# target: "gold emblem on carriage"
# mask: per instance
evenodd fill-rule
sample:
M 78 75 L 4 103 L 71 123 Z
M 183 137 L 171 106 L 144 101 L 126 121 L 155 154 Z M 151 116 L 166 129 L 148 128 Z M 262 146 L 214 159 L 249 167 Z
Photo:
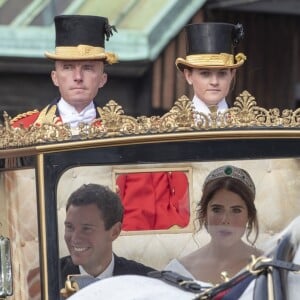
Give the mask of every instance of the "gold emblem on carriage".
M 79 287 L 76 281 L 72 280 L 73 277 L 77 275 L 69 275 L 68 274 L 67 279 L 65 282 L 65 287 L 60 290 L 60 293 L 62 297 L 67 298 L 69 297 L 79 290 Z

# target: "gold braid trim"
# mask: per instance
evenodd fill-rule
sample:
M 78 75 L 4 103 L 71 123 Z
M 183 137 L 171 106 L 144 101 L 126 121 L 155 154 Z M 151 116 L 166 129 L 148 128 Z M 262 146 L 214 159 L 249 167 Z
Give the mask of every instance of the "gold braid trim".
M 24 118 L 28 116 L 30 116 L 39 112 L 36 108 L 35 110 L 31 111 L 29 111 L 22 113 L 19 114 L 12 119 L 10 121 L 10 125 L 12 125 L 19 120 Z
M 71 57 L 80 56 L 84 57 L 88 55 L 94 56 L 92 55 L 100 55 L 104 53 L 105 52 L 103 47 L 97 47 L 86 45 L 79 45 L 75 47 L 72 46 L 68 47 L 69 46 L 56 47 L 55 52 L 56 55 L 59 56 L 69 56 Z
M 191 64 L 206 66 L 214 65 L 219 66 L 224 66 L 224 67 L 228 66 L 232 66 L 234 63 L 234 59 L 233 55 L 225 53 L 221 53 L 219 54 L 201 54 L 189 55 L 186 57 L 186 61 Z
M 47 123 L 48 124 L 53 124 L 57 123 L 55 121 L 57 117 L 56 114 L 57 106 L 53 104 L 49 110 L 50 105 L 48 105 L 40 112 L 39 116 L 35 122 L 34 125 L 39 125 Z
M 97 47 L 86 45 L 79 45 L 75 47 L 71 46 L 71 47 L 66 46 L 58 47 L 55 48 L 55 53 L 45 52 L 46 57 L 50 58 L 50 59 L 73 60 L 90 60 L 88 59 L 95 60 L 103 60 L 109 64 L 112 64 L 118 62 L 118 59 L 116 54 L 111 52 L 105 52 L 105 49 L 102 47 Z
M 96 108 L 100 117 L 101 120 L 102 110 L 100 107 L 96 106 Z

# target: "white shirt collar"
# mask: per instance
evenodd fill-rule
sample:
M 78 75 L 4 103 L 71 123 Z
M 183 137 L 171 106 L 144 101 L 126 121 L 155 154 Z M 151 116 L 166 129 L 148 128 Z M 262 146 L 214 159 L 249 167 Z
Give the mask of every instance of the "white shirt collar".
M 207 114 L 211 113 L 207 105 L 195 95 L 193 98 L 192 102 L 194 106 L 195 110 L 195 111 L 200 112 Z M 217 112 L 223 112 L 228 109 L 228 106 L 226 101 L 224 97 L 218 104 L 218 108 Z
M 79 123 L 86 123 L 90 124 L 96 117 L 96 112 L 95 107 L 93 101 L 88 104 L 79 114 L 74 107 L 68 103 L 62 98 L 61 98 L 58 103 L 57 105 L 62 122 L 70 124 L 71 128 L 77 127 Z
M 112 253 L 112 259 L 110 263 L 104 271 L 96 277 L 94 278 L 102 279 L 112 277 L 113 275 L 114 266 L 115 262 L 114 256 Z M 80 273 L 81 275 L 85 275 L 92 276 L 86 272 L 80 264 L 79 266 Z

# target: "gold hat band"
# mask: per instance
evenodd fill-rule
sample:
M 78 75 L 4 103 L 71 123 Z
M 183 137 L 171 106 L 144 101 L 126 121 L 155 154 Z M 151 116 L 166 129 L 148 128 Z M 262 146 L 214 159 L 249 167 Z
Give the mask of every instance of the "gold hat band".
M 87 45 L 79 45 L 75 47 L 63 47 L 65 46 L 60 47 L 56 47 L 55 52 L 56 55 L 59 56 L 84 56 L 82 57 L 89 56 L 95 56 L 104 53 L 105 51 L 103 47 L 95 47 Z
M 204 66 L 216 65 L 219 66 L 224 66 L 224 67 L 233 65 L 234 61 L 233 55 L 225 53 L 222 53 L 218 54 L 204 54 L 188 55 L 186 58 L 187 63 Z
M 51 53 L 47 52 L 45 53 L 46 57 L 50 58 L 50 59 L 73 60 L 89 60 L 102 59 L 106 61 L 106 62 L 110 64 L 115 63 L 118 61 L 117 56 L 113 53 L 107 52 L 106 53 L 104 48 L 102 47 L 97 47 L 86 45 L 80 45 L 76 46 L 66 46 L 56 47 L 55 49 L 55 53 Z
M 183 72 L 183 66 L 188 66 L 192 68 L 206 68 L 204 67 L 213 68 L 236 68 L 242 65 L 246 61 L 246 56 L 242 53 L 238 53 L 235 57 L 231 54 L 225 53 L 218 54 L 201 54 L 189 55 L 185 58 L 187 59 L 179 58 L 176 59 L 176 66 Z M 234 61 L 235 58 L 236 64 Z

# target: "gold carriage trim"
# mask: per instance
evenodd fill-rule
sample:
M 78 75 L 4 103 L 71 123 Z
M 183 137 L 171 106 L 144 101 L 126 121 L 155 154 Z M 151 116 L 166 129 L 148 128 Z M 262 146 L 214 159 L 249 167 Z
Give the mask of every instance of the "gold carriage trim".
M 171 110 L 162 116 L 154 116 L 148 117 L 144 116 L 134 117 L 125 115 L 123 108 L 112 99 L 103 107 L 96 107 L 101 118 L 96 120 L 91 124 L 80 123 L 76 129 L 77 139 L 81 140 L 101 138 L 110 138 L 126 136 L 131 136 L 185 132 L 189 132 L 206 131 L 211 129 L 264 128 L 300 128 L 300 108 L 294 110 L 286 109 L 281 112 L 278 108 L 266 109 L 257 105 L 254 97 L 245 90 L 236 99 L 233 106 L 222 113 L 211 107 L 211 112 L 207 114 L 195 111 L 191 100 L 185 96 L 180 97 L 175 103 Z M 36 123 L 27 128 L 12 128 L 10 118 L 5 111 L 3 115 L 4 121 L 4 125 L 0 125 L 0 149 L 4 149 L 14 147 L 22 147 L 36 144 L 59 141 L 68 141 L 72 139 L 72 133 L 69 124 L 63 124 L 58 121 L 54 111 L 56 107 L 54 106 L 48 110 L 48 107 L 42 110 Z
M 72 281 L 71 278 L 77 275 L 67 275 L 67 279 L 65 283 L 65 287 L 60 290 L 60 293 L 63 298 L 67 298 L 71 296 L 79 290 L 79 287 L 76 281 Z

